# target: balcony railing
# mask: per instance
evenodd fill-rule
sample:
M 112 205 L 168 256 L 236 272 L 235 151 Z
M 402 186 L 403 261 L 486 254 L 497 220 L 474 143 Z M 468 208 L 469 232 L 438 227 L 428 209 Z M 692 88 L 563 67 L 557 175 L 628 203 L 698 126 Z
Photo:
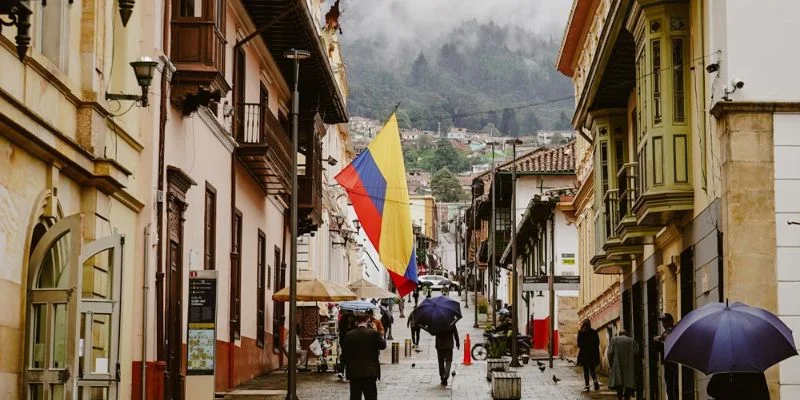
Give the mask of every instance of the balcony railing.
M 236 119 L 235 137 L 239 145 L 237 152 L 241 160 L 268 193 L 286 193 L 290 188 L 291 172 L 291 143 L 280 124 L 270 110 L 263 103 L 244 103 L 238 105 L 234 114 Z
M 620 220 L 620 204 L 618 192 L 618 189 L 610 189 L 606 191 L 604 198 L 605 211 L 604 215 L 605 221 L 605 241 L 616 236 L 615 229 Z

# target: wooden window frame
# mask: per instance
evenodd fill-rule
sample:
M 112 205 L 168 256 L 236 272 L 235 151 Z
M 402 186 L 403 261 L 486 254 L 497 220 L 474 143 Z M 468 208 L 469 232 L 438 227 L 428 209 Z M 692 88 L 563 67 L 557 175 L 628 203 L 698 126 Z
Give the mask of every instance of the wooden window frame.
M 241 264 L 242 242 L 242 227 L 243 219 L 241 211 L 235 210 L 234 219 L 232 225 L 232 243 L 230 287 L 230 332 L 231 342 L 241 338 Z
M 257 328 L 257 334 L 256 343 L 259 348 L 264 348 L 265 342 L 266 299 L 266 234 L 259 228 L 257 243 L 257 302 L 256 306 Z
M 216 246 L 217 226 L 216 222 L 217 218 L 217 191 L 210 183 L 206 182 L 206 186 L 204 202 L 204 270 L 216 270 Z M 211 204 L 210 209 L 208 204 Z

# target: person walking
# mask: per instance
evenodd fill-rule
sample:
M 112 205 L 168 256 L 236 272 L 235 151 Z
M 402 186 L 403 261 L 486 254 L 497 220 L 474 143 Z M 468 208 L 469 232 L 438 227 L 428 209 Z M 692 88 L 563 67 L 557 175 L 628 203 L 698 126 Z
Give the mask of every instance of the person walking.
M 707 389 L 707 394 L 716 400 L 733 400 L 737 399 L 760 400 L 769 400 L 770 398 L 768 385 L 764 373 L 728 373 L 714 374 L 709 382 Z
M 583 368 L 585 384 L 584 391 L 590 391 L 589 381 L 590 375 L 593 381 L 595 391 L 599 391 L 600 387 L 597 377 L 596 368 L 600 361 L 600 352 L 599 348 L 600 344 L 598 333 L 592 328 L 589 319 L 585 319 L 582 323 L 577 336 L 577 343 L 579 350 L 577 361 Z
M 384 328 L 384 340 L 393 340 L 391 328 L 393 323 L 393 316 L 390 308 L 385 307 L 381 305 L 381 322 Z
M 362 400 L 362 394 L 365 400 L 377 400 L 377 391 L 376 380 L 380 379 L 381 375 L 379 358 L 381 350 L 386 349 L 386 342 L 377 331 L 368 327 L 370 317 L 367 313 L 357 316 L 357 326 L 346 334 L 341 345 L 342 349 L 341 357 L 347 379 L 350 381 L 350 400 Z
M 439 373 L 441 380 L 441 385 L 446 387 L 451 367 L 454 346 L 458 349 L 460 349 L 460 343 L 457 329 L 454 324 L 449 331 L 439 333 L 435 335 L 435 347 L 437 351 L 437 356 L 439 369 Z
M 629 400 L 637 388 L 636 367 L 638 363 L 639 355 L 639 346 L 637 342 L 629 336 L 628 332 L 624 329 L 619 332 L 618 336 L 611 339 L 607 352 L 607 356 L 610 364 L 609 383 L 609 387 L 617 392 L 617 398 L 620 400 Z
M 421 328 L 416 322 L 413 317 L 413 314 L 410 314 L 408 319 L 407 324 L 411 331 L 411 335 L 412 345 L 415 349 L 419 347 L 419 342 L 420 338 Z
M 419 292 L 419 288 L 418 287 L 413 290 L 414 307 L 416 308 L 418 305 L 419 298 L 420 294 Z
M 678 400 L 678 366 L 675 362 L 666 361 L 664 358 L 664 344 L 667 338 L 674 328 L 674 319 L 672 315 L 668 313 L 666 313 L 659 318 L 662 324 L 664 330 L 662 334 L 653 338 L 653 340 L 655 347 L 659 352 L 664 371 L 664 378 L 667 396 L 667 400 Z

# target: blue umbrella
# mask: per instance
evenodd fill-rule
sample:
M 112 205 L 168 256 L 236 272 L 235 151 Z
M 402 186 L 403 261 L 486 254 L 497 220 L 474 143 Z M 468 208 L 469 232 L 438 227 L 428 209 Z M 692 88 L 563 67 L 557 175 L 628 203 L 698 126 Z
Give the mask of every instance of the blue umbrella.
M 354 311 L 363 311 L 372 310 L 376 308 L 376 306 L 370 302 L 358 300 L 354 300 L 352 301 L 346 301 L 339 303 L 340 309 Z
M 759 373 L 785 359 L 798 354 L 790 329 L 775 315 L 765 310 L 748 306 L 739 302 L 729 305 L 721 303 L 712 303 L 690 313 L 679 322 L 668 336 L 665 345 L 665 360 L 683 364 L 698 370 L 707 375 L 718 373 L 741 372 Z
M 443 296 L 425 299 L 411 314 L 410 318 L 419 326 L 423 329 L 432 334 L 448 332 L 455 323 L 462 318 L 461 308 L 459 302 Z

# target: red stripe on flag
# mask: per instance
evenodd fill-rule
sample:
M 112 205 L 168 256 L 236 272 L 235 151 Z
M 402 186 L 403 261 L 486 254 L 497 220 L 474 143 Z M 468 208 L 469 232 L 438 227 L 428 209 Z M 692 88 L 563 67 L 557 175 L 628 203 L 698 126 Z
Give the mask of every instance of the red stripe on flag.
M 399 296 L 404 296 L 409 293 L 413 291 L 417 286 L 416 282 L 411 281 L 404 276 L 387 269 L 394 284 L 397 290 Z
M 376 250 L 380 253 L 380 241 L 382 226 L 382 215 L 379 213 L 362 182 L 355 168 L 350 164 L 337 175 L 335 179 L 346 189 L 353 205 L 353 207 L 366 234 Z

